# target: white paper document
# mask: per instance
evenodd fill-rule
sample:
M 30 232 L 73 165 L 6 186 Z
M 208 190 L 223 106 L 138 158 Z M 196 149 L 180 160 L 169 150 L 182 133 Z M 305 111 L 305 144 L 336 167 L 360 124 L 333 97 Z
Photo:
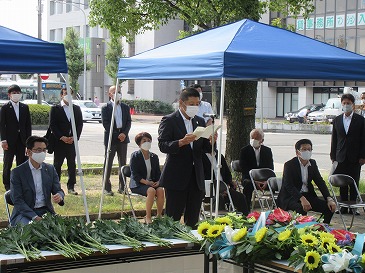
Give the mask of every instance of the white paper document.
M 209 138 L 212 134 L 213 128 L 212 130 L 213 125 L 210 125 L 206 127 L 200 127 L 200 126 L 195 129 L 193 133 L 196 137 L 196 140 L 200 138 L 201 137 L 209 139 Z M 217 130 L 221 128 L 221 125 L 216 125 L 218 126 L 214 126 L 214 135 L 217 131 Z

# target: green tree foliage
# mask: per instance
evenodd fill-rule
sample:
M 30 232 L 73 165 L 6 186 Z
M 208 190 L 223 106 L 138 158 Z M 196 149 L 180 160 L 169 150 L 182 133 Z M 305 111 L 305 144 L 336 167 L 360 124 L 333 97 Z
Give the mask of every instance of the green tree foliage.
M 108 76 L 112 79 L 115 84 L 116 82 L 117 74 L 118 70 L 119 58 L 124 56 L 123 55 L 123 47 L 120 38 L 113 36 L 109 42 L 107 44 L 106 58 L 109 62 L 105 69 Z
M 79 43 L 79 33 L 73 28 L 68 28 L 66 34 L 64 42 L 66 53 L 66 59 L 68 67 L 68 72 L 70 79 L 70 84 L 75 91 L 78 92 L 79 88 L 78 84 L 78 80 L 81 74 L 83 74 L 84 66 L 84 52 L 82 48 Z M 93 65 L 89 60 L 86 65 L 86 70 L 90 70 Z
M 34 74 L 18 74 L 21 79 L 30 79 L 33 75 Z
M 92 27 L 98 25 L 109 30 L 113 36 L 119 37 L 124 36 L 132 40 L 134 34 L 142 33 L 147 30 L 156 29 L 165 24 L 170 20 L 178 18 L 184 20 L 191 30 L 198 26 L 198 31 L 202 31 L 246 18 L 258 21 L 261 15 L 269 10 L 278 12 L 283 16 L 290 15 L 295 17 L 301 14 L 306 15 L 314 10 L 313 0 L 243 0 L 185 0 L 181 1 L 171 0 L 122 0 L 118 1 L 112 0 L 91 0 L 90 5 L 89 23 Z M 227 160 L 238 159 L 240 148 L 248 143 L 250 131 L 254 126 L 257 90 L 257 82 L 227 81 L 226 86 L 226 104 L 228 109 L 226 155 Z M 181 32 L 179 36 L 186 36 L 187 32 Z

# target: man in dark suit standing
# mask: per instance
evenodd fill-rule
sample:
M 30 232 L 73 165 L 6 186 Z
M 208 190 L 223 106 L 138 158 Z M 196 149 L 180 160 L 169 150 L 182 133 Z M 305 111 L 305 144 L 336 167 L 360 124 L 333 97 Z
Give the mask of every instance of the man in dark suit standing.
M 250 133 L 250 144 L 246 146 L 241 149 L 240 154 L 239 161 L 242 172 L 242 184 L 244 188 L 244 193 L 246 197 L 247 206 L 250 210 L 251 206 L 252 194 L 254 190 L 249 174 L 249 171 L 253 169 L 264 168 L 269 168 L 274 170 L 273 156 L 271 149 L 263 144 L 264 140 L 264 132 L 260 129 L 253 129 Z M 267 188 L 267 181 L 256 181 L 256 188 L 263 190 Z
M 22 97 L 20 86 L 14 84 L 14 85 L 9 86 L 8 90 L 9 102 L 1 107 L 0 114 L 0 124 L 2 147 L 4 151 L 3 164 L 3 183 L 6 190 L 10 190 L 10 174 L 14 156 L 16 156 L 16 162 L 17 166 L 21 164 L 27 160 L 26 153 L 25 155 L 26 140 L 31 134 L 31 119 L 28 105 L 19 102 Z
M 198 221 L 201 204 L 204 194 L 205 189 L 204 180 L 204 173 L 202 159 L 203 153 L 211 151 L 211 146 L 208 139 L 200 138 L 197 140 L 193 132 L 198 126 L 205 127 L 205 122 L 203 118 L 196 116 L 199 109 L 200 96 L 198 91 L 193 88 L 189 88 L 182 91 L 179 101 L 179 110 L 162 118 L 159 128 L 158 144 L 161 152 L 167 154 L 166 161 L 160 179 L 160 185 L 165 188 L 166 200 L 166 214 L 177 221 L 184 215 L 184 221 L 189 227 L 194 227 Z
M 26 140 L 27 153 L 30 159 L 14 169 L 11 174 L 11 191 L 10 193 L 14 206 L 10 220 L 12 226 L 16 225 L 17 223 L 28 224 L 31 220 L 38 221 L 42 219 L 42 215 L 46 213 L 56 214 L 51 201 L 63 206 L 64 202 L 64 193 L 61 188 L 56 170 L 52 165 L 43 162 L 46 157 L 47 149 L 47 139 L 36 136 L 31 136 Z
M 344 114 L 338 116 L 333 120 L 333 124 L 330 155 L 332 162 L 338 162 L 337 168 L 335 169 L 334 174 L 345 174 L 351 176 L 355 181 L 358 187 L 360 176 L 361 167 L 365 162 L 365 130 L 364 117 L 358 114 L 354 113 L 355 100 L 353 94 L 344 94 L 341 98 L 342 107 Z M 341 201 L 348 201 L 350 192 L 350 200 L 355 202 L 357 194 L 354 185 L 349 187 L 340 187 L 340 193 Z M 348 213 L 347 208 L 341 208 L 342 213 Z M 356 210 L 355 214 L 359 214 Z
M 124 191 L 123 179 L 120 171 L 122 166 L 126 165 L 127 149 L 128 143 L 130 142 L 129 133 L 131 126 L 131 118 L 129 106 L 121 102 L 121 94 L 117 92 L 116 106 L 114 100 L 114 95 L 116 91 L 116 86 L 111 86 L 109 89 L 109 93 L 110 101 L 106 105 L 102 107 L 102 123 L 104 127 L 104 143 L 105 147 L 104 176 L 105 181 L 106 181 L 104 194 L 106 195 L 113 196 L 112 186 L 110 180 L 111 171 L 115 154 L 117 153 L 119 166 L 118 170 L 119 176 L 119 187 L 118 192 L 121 193 Z M 108 143 L 111 123 L 113 108 L 115 106 L 115 112 L 113 130 L 111 140 L 111 144 L 109 152 L 109 159 L 107 165 L 107 170 L 105 170 L 107 155 Z
M 53 163 L 60 180 L 61 176 L 61 168 L 65 158 L 67 159 L 68 175 L 68 183 L 67 181 L 68 194 L 76 195 L 79 194 L 75 191 L 74 186 L 76 183 L 76 163 L 75 161 L 76 153 L 74 145 L 74 139 L 71 122 L 71 113 L 67 96 L 67 88 L 62 88 L 60 93 L 61 97 L 61 103 L 57 105 L 52 106 L 50 113 L 50 127 L 52 132 L 55 137 L 54 152 L 54 161 Z M 80 107 L 76 105 L 73 105 L 73 110 L 75 121 L 77 135 L 77 139 L 79 140 L 83 126 L 83 122 L 82 113 Z M 72 89 L 71 92 L 73 94 Z
M 312 151 L 312 142 L 308 139 L 301 139 L 295 144 L 296 156 L 284 164 L 283 179 L 282 178 L 283 183 L 278 198 L 278 206 L 285 210 L 291 210 L 304 215 L 310 210 L 324 214 L 324 223 L 329 224 L 336 208 L 336 204 L 330 196 L 328 189 L 325 182 L 321 176 L 315 160 L 311 159 Z M 322 194 L 324 199 L 317 198 L 312 181 L 316 184 Z

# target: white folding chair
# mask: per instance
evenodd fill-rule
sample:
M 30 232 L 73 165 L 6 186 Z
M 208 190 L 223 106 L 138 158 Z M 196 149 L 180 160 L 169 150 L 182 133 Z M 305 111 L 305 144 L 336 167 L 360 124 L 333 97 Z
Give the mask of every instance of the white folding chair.
M 365 204 L 362 199 L 359 191 L 355 181 L 351 176 L 343 174 L 336 174 L 329 176 L 329 182 L 332 194 L 332 197 L 336 204 L 336 206 L 345 229 L 346 230 L 352 229 L 351 228 L 353 224 L 355 214 L 357 209 L 362 207 L 365 212 Z M 354 185 L 355 189 L 356 189 L 357 197 L 355 201 L 338 201 L 335 194 L 334 187 L 346 187 L 351 185 Z M 341 212 L 341 208 L 351 209 L 352 211 L 352 217 L 350 226 L 347 229 L 343 216 Z
M 268 210 L 272 209 L 277 206 L 276 205 L 272 195 L 272 190 L 270 190 L 270 186 L 268 184 L 269 194 L 265 191 L 259 191 L 257 188 L 255 180 L 256 181 L 263 181 L 261 182 L 267 181 L 272 177 L 276 177 L 276 176 L 273 170 L 268 168 L 262 168 L 260 169 L 253 169 L 249 171 L 249 173 L 254 190 L 253 195 L 252 210 L 254 207 L 255 202 L 255 198 L 258 200 L 261 210 Z

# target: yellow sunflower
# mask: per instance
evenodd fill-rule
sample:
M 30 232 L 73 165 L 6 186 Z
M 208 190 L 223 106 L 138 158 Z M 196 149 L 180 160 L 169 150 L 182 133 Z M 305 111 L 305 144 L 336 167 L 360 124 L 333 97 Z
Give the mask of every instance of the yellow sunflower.
M 308 269 L 312 270 L 318 267 L 320 260 L 320 254 L 316 251 L 308 251 L 306 254 L 304 261 Z
M 309 246 L 314 246 L 318 245 L 318 240 L 314 235 L 310 234 L 304 234 L 300 236 L 301 239 L 303 244 Z
M 306 231 L 306 228 L 299 228 L 297 231 L 299 235 L 303 235 Z
M 328 247 L 332 244 L 334 244 L 334 240 L 333 239 L 324 237 L 325 238 L 321 238 L 321 240 L 320 244 L 322 248 L 329 251 Z
M 319 232 L 320 239 L 323 240 L 325 238 L 331 239 L 334 243 L 336 240 L 333 234 L 326 232 Z
M 232 226 L 232 220 L 227 216 L 223 216 L 225 217 L 219 217 L 215 219 L 215 221 L 217 224 L 224 225 Z
M 212 226 L 206 221 L 205 221 L 200 224 L 199 225 L 197 230 L 198 234 L 199 234 L 203 237 L 207 237 L 207 233 L 209 229 Z
M 279 241 L 283 241 L 287 240 L 290 236 L 292 231 L 290 229 L 286 229 L 285 231 L 279 233 L 278 238 Z
M 257 231 L 255 235 L 255 238 L 256 242 L 260 242 L 264 237 L 268 229 L 265 227 L 263 227 Z
M 233 242 L 237 242 L 239 241 L 246 236 L 247 232 L 247 227 L 244 227 L 242 228 L 232 236 L 232 240 Z
M 342 250 L 339 246 L 334 243 L 330 243 L 327 247 L 327 251 L 328 250 L 330 254 L 334 254 L 342 251 Z
M 222 225 L 211 225 L 208 230 L 207 233 L 207 237 L 211 238 L 215 238 L 219 236 L 222 232 L 224 230 L 224 226 Z

